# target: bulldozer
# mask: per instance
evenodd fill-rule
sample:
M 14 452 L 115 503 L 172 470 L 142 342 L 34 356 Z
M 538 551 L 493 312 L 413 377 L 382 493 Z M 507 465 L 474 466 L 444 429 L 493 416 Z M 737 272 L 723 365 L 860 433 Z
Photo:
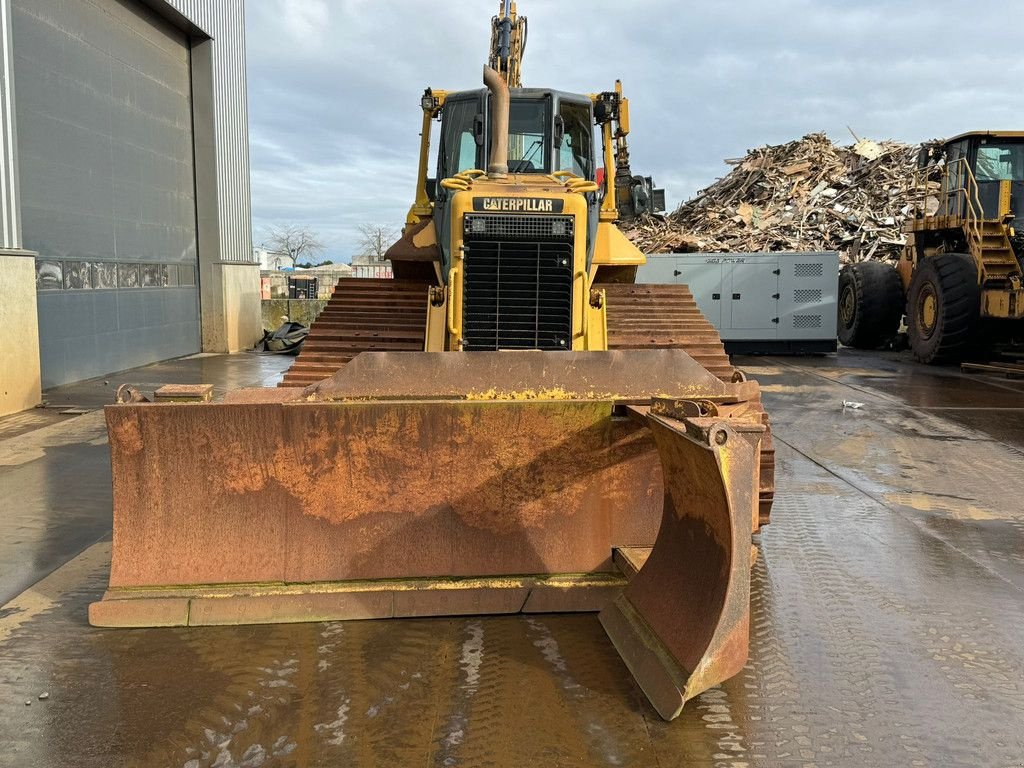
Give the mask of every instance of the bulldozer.
M 401 237 L 389 250 L 394 280 L 342 279 L 282 387 L 233 391 L 214 403 L 207 387 L 165 388 L 157 399 L 130 389 L 106 409 L 113 475 L 114 528 L 109 589 L 89 610 L 90 623 L 107 627 L 180 626 L 489 614 L 593 611 L 658 713 L 671 720 L 687 700 L 739 672 L 747 658 L 753 535 L 767 522 L 774 493 L 774 453 L 758 385 L 732 367 L 719 338 L 684 286 L 636 286 L 636 269 L 646 258 L 618 229 L 617 193 L 628 194 L 630 208 L 650 204 L 649 181 L 628 172 L 628 102 L 620 88 L 586 95 L 520 85 L 527 20 L 506 0 L 494 18 L 483 89 L 423 92 L 417 190 Z M 431 128 L 440 124 L 435 176 L 431 178 Z M 594 129 L 600 130 L 605 174 L 597 174 Z
M 882 262 L 863 262 L 845 266 L 840 274 L 838 320 L 840 342 L 848 346 L 874 350 L 896 336 L 905 315 L 908 343 L 916 360 L 926 363 L 958 362 L 1000 342 L 1022 338 L 1024 309 L 1024 235 L 1018 227 L 1018 212 L 1024 211 L 1024 131 L 972 131 L 938 143 L 922 145 L 914 178 L 913 199 L 905 226 L 906 242 L 896 268 Z

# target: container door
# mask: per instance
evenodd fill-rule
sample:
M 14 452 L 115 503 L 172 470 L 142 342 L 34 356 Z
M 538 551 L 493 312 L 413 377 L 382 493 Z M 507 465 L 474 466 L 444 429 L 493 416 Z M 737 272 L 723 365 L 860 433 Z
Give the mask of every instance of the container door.
M 731 289 L 728 295 L 730 325 L 733 330 L 757 331 L 756 335 L 747 334 L 746 338 L 776 338 L 779 319 L 779 264 L 777 260 L 760 260 L 754 261 L 733 262 L 729 265 L 731 276 L 729 281 Z
M 712 325 L 721 331 L 723 317 L 722 310 L 724 289 L 723 284 L 723 265 L 716 260 L 710 263 L 696 261 L 691 257 L 677 259 L 672 282 L 687 285 L 692 293 L 699 308 Z

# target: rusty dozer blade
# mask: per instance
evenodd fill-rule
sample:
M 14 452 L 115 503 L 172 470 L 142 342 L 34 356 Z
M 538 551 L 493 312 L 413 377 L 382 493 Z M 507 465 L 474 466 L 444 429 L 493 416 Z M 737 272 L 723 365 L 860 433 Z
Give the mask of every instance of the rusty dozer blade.
M 665 720 L 676 718 L 687 700 L 738 673 L 747 661 L 750 602 L 751 514 L 756 514 L 760 443 L 765 429 L 757 417 L 712 407 L 705 410 L 695 403 L 655 400 L 648 417 L 661 459 L 665 481 L 664 508 L 658 536 L 645 563 L 621 594 L 600 613 L 600 622 L 650 702 Z
M 727 540 L 734 549 L 756 524 L 756 462 L 740 471 L 736 434 L 753 434 L 761 419 L 755 382 L 724 383 L 677 349 L 592 353 L 559 352 L 362 354 L 329 380 L 305 389 L 240 390 L 220 402 L 125 402 L 106 407 L 114 484 L 114 530 L 109 590 L 90 609 L 90 622 L 98 626 L 180 626 L 525 612 L 600 611 L 624 594 L 604 622 L 646 690 L 651 660 L 636 654 L 637 638 L 663 638 L 661 660 L 675 658 L 693 679 L 686 691 L 719 679 L 727 664 L 702 672 L 690 657 L 699 642 L 711 647 L 724 629 L 676 648 L 672 610 L 701 630 L 726 619 L 718 603 L 733 605 L 743 588 L 733 552 L 715 555 L 714 548 Z M 708 524 L 707 547 L 680 541 L 667 522 L 662 466 L 668 471 L 670 496 L 692 492 L 709 510 L 687 513 Z M 619 547 L 655 548 L 630 587 L 612 557 Z M 689 445 L 707 418 L 730 438 L 700 451 Z M 666 416 L 634 417 L 659 395 L 670 396 L 684 422 Z M 663 437 L 668 424 L 685 424 L 683 449 Z M 744 522 L 741 518 L 740 487 L 748 489 Z

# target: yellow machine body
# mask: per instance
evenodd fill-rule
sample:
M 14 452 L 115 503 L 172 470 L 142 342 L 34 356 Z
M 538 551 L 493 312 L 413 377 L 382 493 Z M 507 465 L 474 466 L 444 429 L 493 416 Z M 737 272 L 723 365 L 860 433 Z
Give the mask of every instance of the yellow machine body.
M 1021 263 L 1021 245 L 1017 238 L 1017 215 L 1024 202 L 1024 131 L 978 131 L 962 134 L 944 142 L 941 162 L 921 162 L 915 178 L 918 202 L 908 218 L 905 228 L 907 241 L 897 268 L 905 290 L 909 292 L 913 275 L 922 260 L 944 253 L 967 253 L 974 263 L 980 294 L 979 317 L 1006 320 L 1024 319 L 1024 274 Z M 985 151 L 993 146 L 1020 147 L 1006 163 L 1005 178 L 998 178 L 1000 171 L 985 168 Z

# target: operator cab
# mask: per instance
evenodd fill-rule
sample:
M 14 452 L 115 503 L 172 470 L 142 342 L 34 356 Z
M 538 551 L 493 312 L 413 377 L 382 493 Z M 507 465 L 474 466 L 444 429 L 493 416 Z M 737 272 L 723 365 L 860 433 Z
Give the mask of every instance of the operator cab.
M 1024 219 L 1024 132 L 981 132 L 964 133 L 945 142 L 941 151 L 949 176 L 944 193 L 945 200 L 940 214 L 963 215 L 962 191 L 967 183 L 965 167 L 970 168 L 977 184 L 978 200 L 983 218 L 996 220 L 1000 215 L 1000 196 L 1003 182 L 1009 182 L 1009 208 L 1016 218 Z M 923 152 L 920 164 L 929 165 L 927 153 Z
M 594 117 L 592 100 L 586 95 L 537 88 L 511 88 L 510 93 L 508 143 L 508 182 L 513 184 L 515 175 L 544 175 L 559 171 L 568 171 L 589 181 L 595 180 Z M 438 182 L 461 172 L 488 168 L 493 126 L 490 91 L 483 89 L 449 93 L 440 112 L 441 125 L 436 179 L 426 185 L 435 203 L 433 217 L 445 275 L 451 264 L 451 214 L 448 203 L 453 193 Z M 598 223 L 599 193 L 587 191 L 587 220 L 583 225 L 587 234 L 587 265 L 592 258 Z M 563 188 L 561 182 L 556 182 L 560 192 Z
M 548 174 L 561 169 L 593 181 L 595 172 L 592 103 L 587 96 L 543 89 L 515 88 L 510 91 L 508 162 L 509 174 Z M 490 95 L 486 88 L 449 94 L 442 110 L 437 179 L 445 179 L 465 170 L 486 168 L 491 136 Z

